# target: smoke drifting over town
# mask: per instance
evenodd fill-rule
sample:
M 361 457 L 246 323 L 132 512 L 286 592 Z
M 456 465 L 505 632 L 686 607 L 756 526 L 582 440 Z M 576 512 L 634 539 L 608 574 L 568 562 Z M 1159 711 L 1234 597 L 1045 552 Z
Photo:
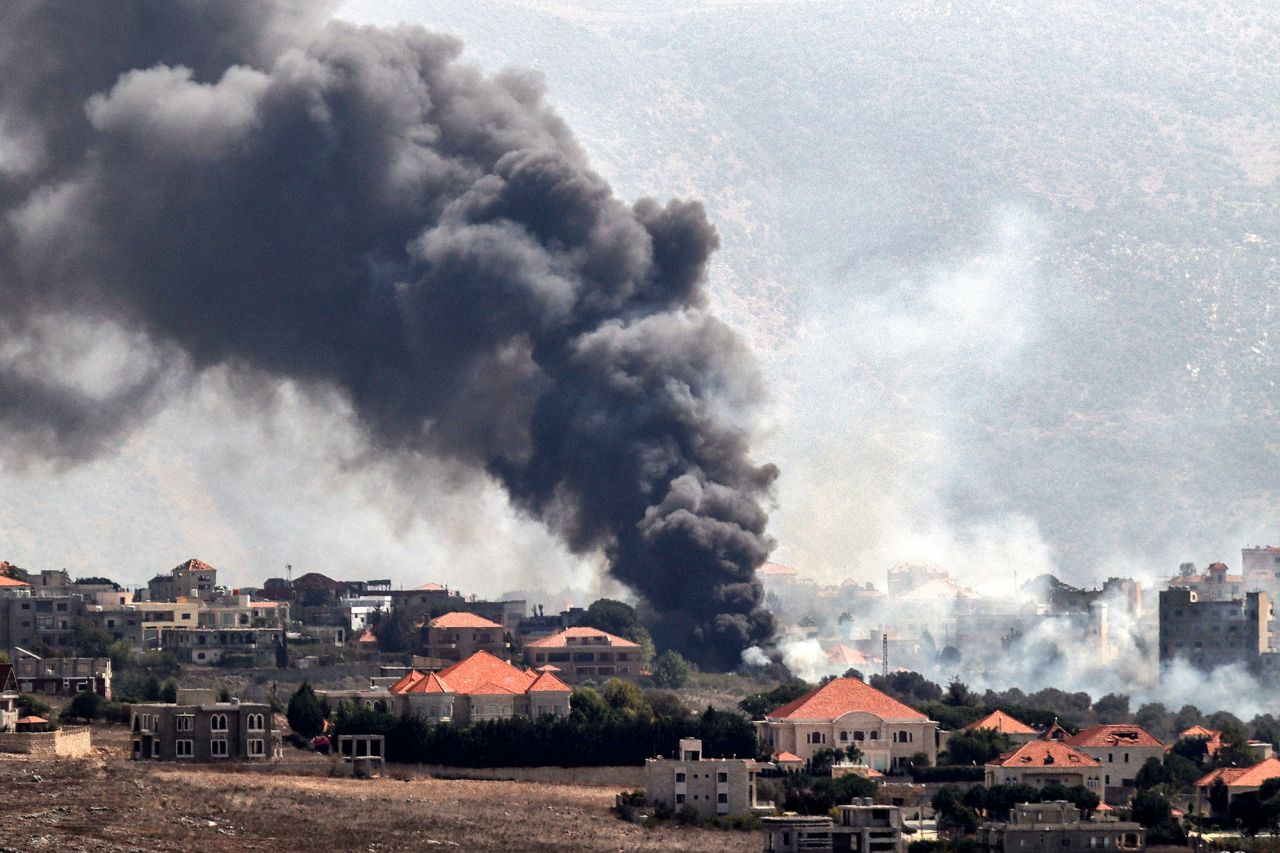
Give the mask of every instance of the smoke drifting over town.
M 458 61 L 459 42 L 414 28 L 376 29 L 337 23 L 299 3 L 135 3 L 130 14 L 95 4 L 22 4 L 8 11 L 0 40 L 0 202 L 5 214 L 0 230 L 0 424 L 29 454 L 80 462 L 110 449 L 172 393 L 209 371 L 231 371 L 239 394 L 250 398 L 283 380 L 344 398 L 378 452 L 447 458 L 500 481 L 515 506 L 550 525 L 574 553 L 604 552 L 613 575 L 650 604 L 656 637 L 709 663 L 734 663 L 743 647 L 770 639 L 774 629 L 753 572 L 770 551 L 764 507 L 777 469 L 752 461 L 749 446 L 760 379 L 743 345 L 707 308 L 704 269 L 718 239 L 698 202 L 621 202 L 590 168 L 567 126 L 545 105 L 537 78 L 512 71 L 489 77 Z

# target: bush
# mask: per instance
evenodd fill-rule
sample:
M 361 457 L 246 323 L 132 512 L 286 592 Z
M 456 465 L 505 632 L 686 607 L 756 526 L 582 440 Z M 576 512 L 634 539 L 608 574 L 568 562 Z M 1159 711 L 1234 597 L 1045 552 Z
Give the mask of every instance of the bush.
M 51 706 L 41 698 L 32 694 L 24 693 L 18 697 L 19 716 L 36 716 L 48 718 L 52 715 Z
M 299 734 L 305 737 L 315 737 L 323 730 L 326 714 L 320 701 L 309 684 L 305 680 L 288 702 L 287 716 L 290 727 Z
M 677 652 L 673 650 L 668 650 L 659 655 L 653 662 L 651 668 L 651 676 L 654 683 L 657 687 L 676 689 L 683 687 L 689 679 L 689 667 L 687 661 Z
M 984 767 L 960 765 L 929 767 L 930 766 L 912 766 L 909 770 L 912 781 L 918 783 L 965 782 L 981 782 L 984 778 Z
M 106 700 L 99 696 L 94 691 L 78 692 L 61 714 L 61 720 L 66 721 L 78 719 L 88 722 L 93 722 L 101 716 Z

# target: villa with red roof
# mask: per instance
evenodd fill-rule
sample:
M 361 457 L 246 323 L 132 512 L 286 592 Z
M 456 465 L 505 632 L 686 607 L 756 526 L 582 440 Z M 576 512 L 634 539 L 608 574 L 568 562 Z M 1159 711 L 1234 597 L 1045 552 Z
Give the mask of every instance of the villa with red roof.
M 1040 731 L 1020 721 L 1003 711 L 997 709 L 984 717 L 964 727 L 964 731 L 993 730 L 1002 734 L 1015 744 L 1023 744 L 1040 736 Z
M 1202 725 L 1196 724 L 1182 731 L 1178 736 L 1179 740 L 1188 738 L 1205 740 L 1206 753 L 1209 758 L 1215 756 L 1222 747 L 1221 731 L 1206 728 Z
M 774 754 L 791 753 L 806 761 L 821 749 L 858 746 L 868 767 L 887 772 L 906 763 L 917 753 L 925 753 L 931 765 L 937 762 L 938 723 L 856 678 L 837 678 L 783 706 L 765 714 L 764 719 L 755 723 L 759 735 Z
M 1113 804 L 1122 804 L 1133 791 L 1135 776 L 1148 759 L 1154 758 L 1162 762 L 1167 749 L 1166 745 L 1140 726 L 1129 724 L 1104 724 L 1091 727 L 1066 738 L 1062 742 L 1095 759 L 1101 764 L 1107 800 Z
M 1055 783 L 1068 787 L 1083 786 L 1101 796 L 1103 792 L 1102 766 L 1100 762 L 1077 749 L 1059 741 L 1037 739 L 1024 744 L 1017 749 L 986 764 L 984 783 L 988 787 L 999 784 L 1023 784 L 1039 787 Z
M 640 676 L 644 668 L 643 649 L 639 644 L 595 628 L 585 627 L 571 627 L 552 635 L 528 642 L 524 648 L 525 664 L 541 669 L 547 666 L 555 667 L 570 683 L 590 678 L 605 679 L 616 677 L 634 679 Z
M 503 625 L 469 612 L 459 611 L 444 614 L 422 624 L 421 643 L 426 657 L 442 661 L 460 661 L 479 651 L 485 651 L 499 658 L 508 659 L 511 648 L 506 640 Z
M 1241 794 L 1256 791 L 1267 781 L 1274 778 L 1280 778 L 1280 759 L 1270 758 L 1249 767 L 1230 767 L 1215 769 L 1198 780 L 1195 784 L 1196 792 L 1195 811 L 1200 812 L 1202 807 L 1210 804 L 1209 791 L 1219 780 L 1227 787 L 1229 800 Z
M 566 716 L 569 712 L 571 688 L 550 671 L 537 672 L 518 668 L 483 650 L 439 672 L 412 671 L 389 688 L 397 714 L 409 713 L 432 722 L 452 722 L 459 725 L 518 716 L 532 717 L 545 715 Z

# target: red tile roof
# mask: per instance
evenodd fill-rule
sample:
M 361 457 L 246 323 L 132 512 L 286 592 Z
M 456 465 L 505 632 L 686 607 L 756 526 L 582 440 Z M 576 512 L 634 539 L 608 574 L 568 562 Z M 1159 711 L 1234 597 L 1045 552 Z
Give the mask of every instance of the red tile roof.
M 869 659 L 861 652 L 847 645 L 838 644 L 826 649 L 826 656 L 828 663 L 843 666 L 864 666 L 869 664 Z
M 767 719 L 800 719 L 833 720 L 852 712 L 866 712 L 889 720 L 926 720 L 925 715 L 855 678 L 837 678 L 765 715 Z
M 425 673 L 414 670 L 407 674 L 389 688 L 389 692 L 398 695 L 413 693 L 450 693 L 455 692 L 435 672 Z
M 1074 747 L 1117 747 L 1124 746 L 1165 748 L 1165 744 L 1138 725 L 1114 724 L 1102 724 L 1081 731 L 1076 735 L 1065 738 L 1062 742 Z
M 1197 787 L 1209 787 L 1220 778 L 1228 788 L 1251 788 L 1260 787 L 1266 780 L 1274 778 L 1280 778 L 1280 759 L 1271 758 L 1250 767 L 1240 768 L 1220 768 L 1207 774 L 1195 783 Z
M 359 643 L 376 643 L 377 639 L 372 629 L 366 627 L 354 638 L 354 642 Z
M 1074 748 L 1058 741 L 1034 740 L 1025 744 L 1018 749 L 1001 756 L 994 761 L 988 762 L 988 766 L 997 766 L 1009 768 L 1022 768 L 1101 767 L 1099 762 Z
M 182 571 L 194 573 L 194 572 L 217 571 L 211 566 L 196 558 L 192 558 L 177 566 L 173 571 L 177 572 Z
M 552 635 L 526 643 L 526 648 L 562 648 L 570 645 L 569 639 L 581 640 L 587 638 L 606 638 L 608 646 L 613 648 L 638 650 L 640 646 L 633 642 L 598 629 L 586 627 L 572 627 Z M 574 646 L 590 644 L 573 643 Z
M 996 710 L 986 716 L 964 727 L 965 731 L 973 731 L 987 729 L 992 729 L 1003 734 L 1039 734 L 1038 730 L 1020 721 L 1001 710 Z
M 432 582 L 427 582 L 415 588 L 415 591 L 443 591 L 447 590 L 447 587 L 438 583 Z
M 4 575 L 0 575 L 0 587 L 9 587 L 13 588 L 22 587 L 30 587 L 29 583 Z
M 785 576 L 794 576 L 799 574 L 798 570 L 794 568 L 770 562 L 766 562 L 757 569 L 757 574 L 759 575 L 780 577 Z
M 804 759 L 790 752 L 784 751 L 783 752 L 775 753 L 773 757 L 775 760 L 781 763 L 804 763 Z
M 550 671 L 545 671 L 540 674 L 528 688 L 528 692 L 566 692 L 571 693 L 572 689 Z
M 430 627 L 440 629 L 454 629 L 469 628 L 502 630 L 503 626 L 475 614 L 460 611 L 445 614 L 430 621 Z

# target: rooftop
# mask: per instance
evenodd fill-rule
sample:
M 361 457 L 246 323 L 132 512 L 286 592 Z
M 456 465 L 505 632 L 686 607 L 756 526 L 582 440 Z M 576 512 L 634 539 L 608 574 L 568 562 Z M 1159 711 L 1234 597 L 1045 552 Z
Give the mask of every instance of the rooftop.
M 1280 759 L 1270 758 L 1250 767 L 1240 768 L 1220 768 L 1212 771 L 1204 776 L 1195 783 L 1197 787 L 1209 787 L 1220 779 L 1228 788 L 1245 787 L 1249 788 L 1260 787 L 1267 779 L 1280 778 Z
M 202 572 L 216 571 L 212 566 L 196 558 L 191 558 L 173 569 L 173 573 L 182 572 L 187 572 L 191 573 Z
M 468 612 L 460 611 L 442 615 L 430 621 L 430 627 L 438 629 L 458 629 L 465 628 L 503 630 L 503 626 L 477 615 Z
M 854 712 L 867 712 L 883 719 L 898 720 L 926 720 L 925 715 L 855 678 L 836 679 L 766 714 L 766 719 L 807 719 L 832 720 Z
M 614 648 L 639 650 L 640 646 L 633 642 L 595 628 L 585 627 L 571 627 L 549 636 L 526 643 L 526 648 L 561 648 L 573 645 L 585 645 L 582 640 L 593 640 Z
M 1036 768 L 1051 767 L 1055 768 L 1088 767 L 1101 767 L 1100 762 L 1061 742 L 1049 740 L 1034 740 L 1025 744 L 1018 749 L 1001 756 L 992 762 L 988 762 L 988 766 L 997 766 L 1009 768 Z
M 964 727 L 965 731 L 973 731 L 987 729 L 991 729 L 1003 734 L 1039 734 L 1038 730 L 1020 721 L 1001 710 L 996 710 L 986 716 Z
M 1165 747 L 1164 743 L 1139 726 L 1130 724 L 1103 724 L 1082 730 L 1077 734 L 1064 739 L 1064 743 L 1074 747 L 1109 747 L 1118 746 Z

